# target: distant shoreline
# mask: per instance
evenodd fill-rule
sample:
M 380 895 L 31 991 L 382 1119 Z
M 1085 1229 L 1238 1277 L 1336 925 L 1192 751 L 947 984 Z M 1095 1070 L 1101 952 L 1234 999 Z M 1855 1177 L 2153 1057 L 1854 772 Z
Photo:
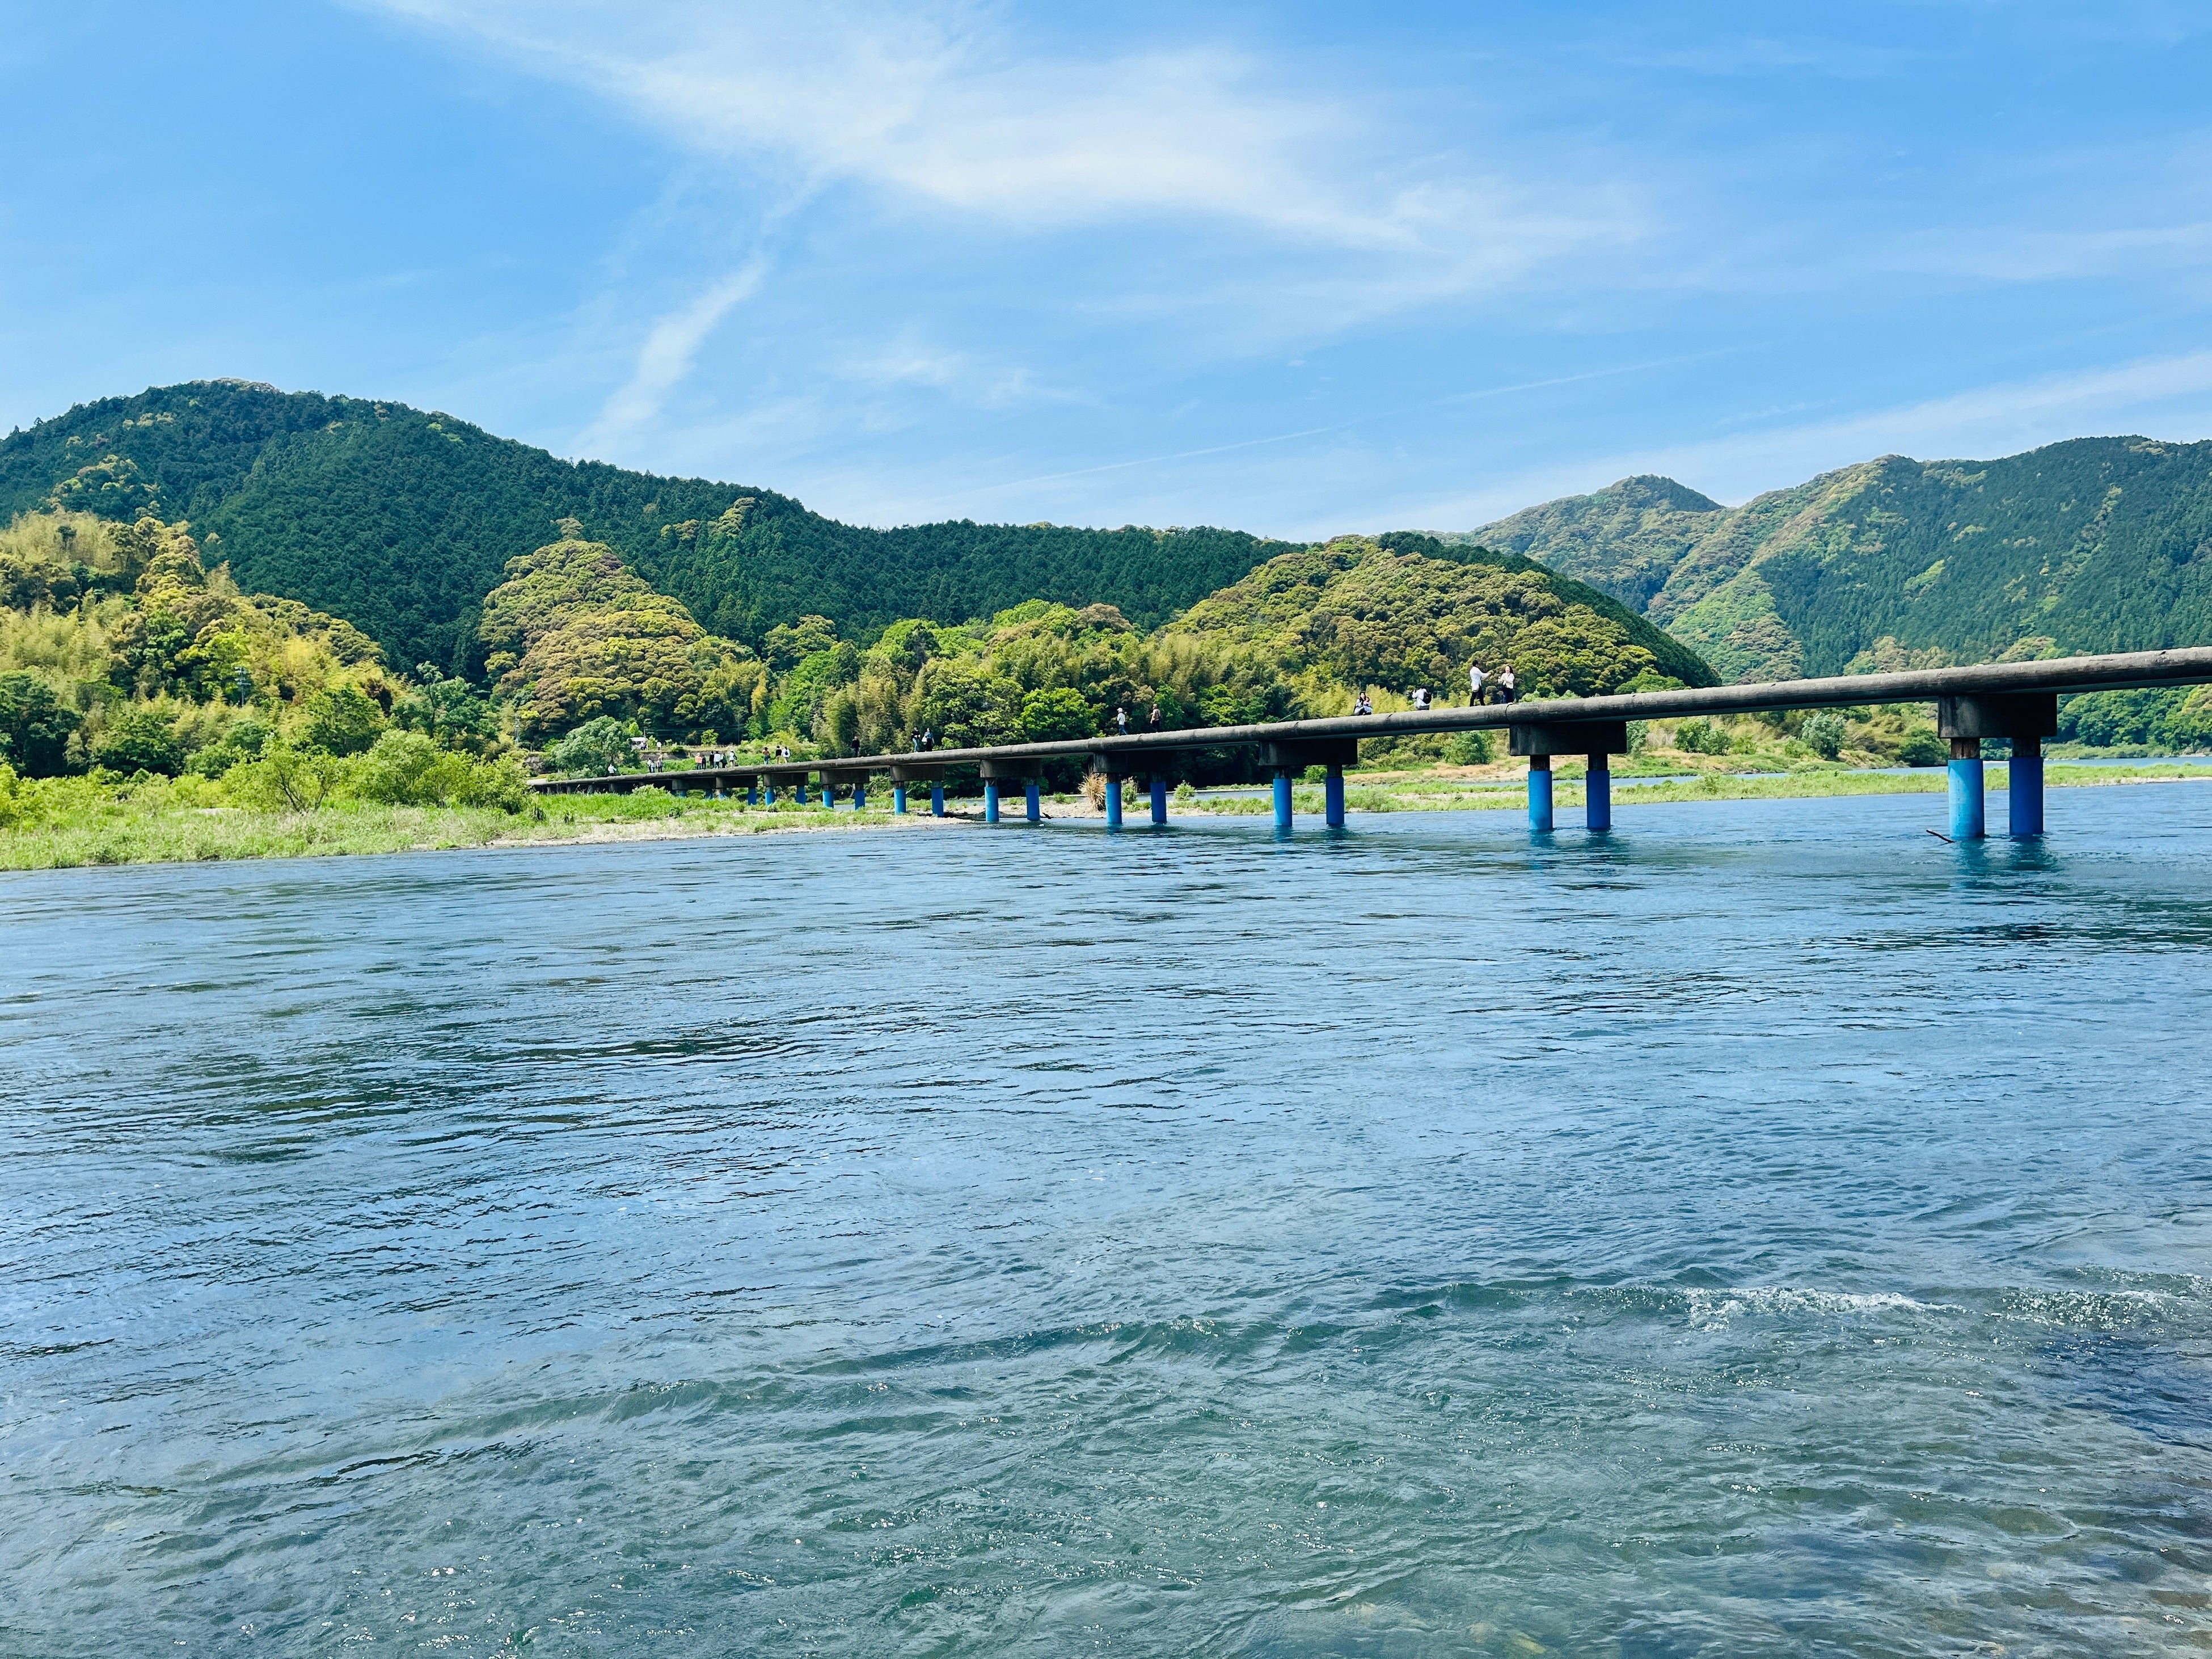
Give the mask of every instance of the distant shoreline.
M 344 806 L 295 814 L 168 806 L 132 815 L 126 808 L 89 822 L 0 830 L 0 872 L 22 873 L 83 867 L 313 857 L 349 857 L 470 848 L 507 849 L 698 840 L 746 836 L 942 830 L 981 826 L 981 804 L 965 802 L 949 817 L 788 806 L 764 809 L 702 798 L 568 796 L 544 815 L 518 817 L 492 809 Z M 1616 812 L 1653 805 L 1944 793 L 1948 779 L 1943 768 L 1904 773 L 1826 769 L 1780 775 L 1709 773 L 1695 779 L 1644 784 L 1620 774 L 1614 793 Z M 1347 806 L 1353 814 L 1522 809 L 1525 787 L 1496 767 L 1422 773 L 1358 772 L 1347 776 Z M 2212 765 L 2172 761 L 2094 766 L 2050 763 L 2045 783 L 2060 789 L 2212 780 Z M 1170 817 L 1259 817 L 1273 811 L 1268 799 L 1261 794 L 1191 796 L 1173 802 Z M 1099 823 L 1102 815 L 1078 799 L 1051 801 L 1047 818 Z M 1583 797 L 1578 772 L 1561 769 L 1557 804 L 1576 807 Z M 1293 799 L 1301 817 L 1320 816 L 1321 790 L 1302 782 Z M 1991 793 L 2002 791 L 2005 765 L 1993 761 L 1986 775 Z M 1129 808 L 1131 829 L 1144 827 L 1142 798 Z M 1022 822 L 1018 809 L 1001 822 L 1010 829 Z

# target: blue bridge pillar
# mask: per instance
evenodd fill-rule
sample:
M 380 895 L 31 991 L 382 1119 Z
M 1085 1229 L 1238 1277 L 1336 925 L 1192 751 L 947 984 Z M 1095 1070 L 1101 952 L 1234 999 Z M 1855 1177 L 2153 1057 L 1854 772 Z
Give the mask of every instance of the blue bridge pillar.
M 984 782 L 984 811 L 986 823 L 995 824 L 1000 822 L 1000 787 L 997 779 L 987 779 Z
M 1025 781 L 1025 816 L 1027 823 L 1034 825 L 1042 822 L 1041 801 L 1041 781 L 1033 778 Z
M 866 781 L 864 777 L 854 785 L 853 800 L 854 809 L 856 812 L 864 811 L 866 806 Z
M 1106 778 L 1104 797 L 1106 826 L 1110 831 L 1122 828 L 1121 777 L 1108 774 Z
M 775 805 L 775 789 L 774 781 L 770 779 L 765 786 L 765 804 L 771 808 Z
M 1948 777 L 1950 837 L 1954 842 L 1980 841 L 1985 837 L 1984 766 L 1978 738 L 1960 738 L 1952 739 Z
M 759 786 L 757 781 L 749 781 L 746 791 L 746 805 L 750 807 L 757 806 L 759 803 Z
M 941 818 L 946 816 L 945 789 L 941 781 L 932 784 L 932 815 Z
M 1327 768 L 1325 784 L 1325 814 L 1327 828 L 1333 830 L 1342 830 L 1345 826 L 1345 789 L 1343 769 L 1340 765 L 1332 764 Z
M 1609 757 L 1601 752 L 1588 756 L 1586 778 L 1586 828 L 1592 832 L 1608 832 L 1611 827 L 1612 808 Z
M 2008 769 L 2008 831 L 2014 838 L 2040 836 L 2044 832 L 2044 761 L 2039 737 L 2014 738 Z
M 834 809 L 836 803 L 836 792 L 834 783 L 825 778 L 823 785 L 822 796 L 822 803 L 825 809 Z
M 895 783 L 893 789 L 893 813 L 898 815 L 905 815 L 908 810 L 907 792 L 904 783 Z
M 1547 754 L 1529 756 L 1528 799 L 1529 822 L 1532 833 L 1548 834 L 1553 830 L 1553 793 L 1551 759 Z
M 1165 827 L 1168 823 L 1168 787 L 1166 776 L 1155 773 L 1151 778 L 1149 783 L 1151 821 L 1154 827 Z
M 1274 775 L 1273 789 L 1274 827 L 1278 833 L 1289 834 L 1293 829 L 1293 804 L 1291 775 L 1288 770 L 1278 769 Z

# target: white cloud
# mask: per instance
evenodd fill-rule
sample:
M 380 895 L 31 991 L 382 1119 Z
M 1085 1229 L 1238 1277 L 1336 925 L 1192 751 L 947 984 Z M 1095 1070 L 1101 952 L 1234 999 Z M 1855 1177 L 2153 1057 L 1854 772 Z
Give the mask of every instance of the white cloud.
M 610 100 L 680 149 L 775 173 L 785 185 L 802 190 L 843 182 L 878 190 L 896 203 L 999 221 L 1023 233 L 1139 216 L 1179 216 L 1247 227 L 1296 241 L 1451 261 L 1430 283 L 1454 289 L 1623 232 L 1620 203 L 1545 179 L 1395 155 L 1376 118 L 1326 92 L 1269 88 L 1264 66 L 1248 54 L 1212 47 L 1079 58 L 1030 49 L 988 13 L 955 5 L 825 5 L 781 16 L 757 6 L 611 3 L 611 0 L 362 0 Z
M 577 441 L 582 453 L 613 445 L 657 421 L 666 396 L 687 377 L 702 345 L 730 310 L 757 291 L 766 274 L 766 263 L 757 258 L 674 312 L 656 320 L 641 346 L 630 379 L 605 402 L 594 422 Z

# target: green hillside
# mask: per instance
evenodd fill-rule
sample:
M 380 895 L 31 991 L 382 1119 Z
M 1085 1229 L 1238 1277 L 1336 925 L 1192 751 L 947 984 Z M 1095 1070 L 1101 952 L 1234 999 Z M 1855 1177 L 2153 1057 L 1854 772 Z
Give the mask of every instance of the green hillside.
M 1715 684 L 1717 676 L 1697 655 L 1613 599 L 1518 556 L 1474 547 L 1449 548 L 1430 538 L 1398 532 L 1373 540 L 1352 536 L 1280 556 L 1188 611 L 1165 631 L 1258 647 L 1287 674 L 1341 687 L 1379 686 L 1401 692 L 1421 684 L 1447 696 L 1462 691 L 1468 663 L 1479 659 L 1494 674 L 1510 661 L 1526 696 L 1600 695 L 1650 674 L 1690 684 Z
M 1594 495 L 1552 502 L 1471 532 L 1465 539 L 1520 551 L 1577 575 L 1634 605 L 1734 680 L 1826 674 L 1862 668 L 2212 643 L 2212 445 L 2111 438 L 2075 440 L 2000 460 L 1922 462 L 1893 455 L 1840 470 L 1728 510 L 1666 479 L 1630 478 Z
M 962 622 L 1038 598 L 1070 605 L 1112 604 L 1139 626 L 1152 627 L 1291 545 L 1212 528 L 1108 531 L 951 522 L 879 531 L 839 524 L 770 490 L 567 461 L 447 416 L 393 404 L 209 380 L 88 404 L 0 441 L 0 523 L 48 503 L 128 523 L 145 511 L 167 521 L 189 520 L 210 562 L 228 559 L 238 583 L 347 617 L 378 641 L 391 662 L 479 669 L 478 609 L 510 560 L 546 544 L 557 521 L 572 518 L 715 634 L 758 647 L 772 628 L 815 614 L 862 635 L 903 616 Z

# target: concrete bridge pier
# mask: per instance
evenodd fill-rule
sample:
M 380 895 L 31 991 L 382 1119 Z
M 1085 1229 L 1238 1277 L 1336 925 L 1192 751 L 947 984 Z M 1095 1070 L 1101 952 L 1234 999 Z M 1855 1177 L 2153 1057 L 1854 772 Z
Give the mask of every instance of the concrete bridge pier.
M 825 809 L 834 810 L 836 804 L 836 787 L 833 781 L 826 776 L 823 779 L 822 803 Z
M 1609 832 L 1612 823 L 1611 781 L 1608 755 L 1595 752 L 1587 757 L 1586 784 L 1586 828 L 1591 832 Z
M 1954 738 L 1950 744 L 1951 758 L 1948 763 L 1948 817 L 1950 838 L 1954 842 L 1979 841 L 1985 837 L 1985 776 L 1979 738 Z
M 1121 791 L 1123 780 L 1119 775 L 1106 774 L 1104 800 L 1106 827 L 1110 830 L 1119 830 L 1122 826 L 1122 811 Z
M 896 815 L 905 815 L 908 809 L 906 787 L 903 784 L 895 782 L 893 787 L 893 812 Z
M 1981 839 L 1985 835 L 1984 765 L 1979 748 L 1983 738 L 2004 738 L 2011 743 L 2008 797 L 2009 836 L 2018 839 L 2044 834 L 2044 765 L 2040 741 L 2057 732 L 2057 693 L 2021 693 L 1945 696 L 1938 699 L 1938 734 L 1951 741 L 1950 782 L 1951 834 L 1954 840 Z
M 942 782 L 939 781 L 932 783 L 932 816 L 941 818 L 947 816 L 945 790 Z
M 748 779 L 746 788 L 746 806 L 756 807 L 759 805 L 759 784 L 757 779 Z
M 1329 808 L 1329 828 L 1342 829 L 1342 769 L 1358 763 L 1358 741 L 1355 738 L 1263 743 L 1259 747 L 1260 764 L 1274 771 L 1274 823 L 1279 834 L 1292 830 L 1293 777 L 1310 766 L 1327 768 L 1325 800 Z
M 1025 821 L 1030 824 L 1038 824 L 1042 822 L 1041 780 L 1034 776 L 1025 781 L 1024 793 L 1025 799 Z
M 1000 787 L 997 779 L 987 777 L 984 781 L 984 794 L 985 820 L 988 824 L 997 824 L 1000 820 Z
M 1532 832 L 1550 834 L 1554 825 L 1552 757 L 1580 754 L 1587 757 L 1586 826 L 1592 832 L 1607 833 L 1611 828 L 1610 754 L 1627 752 L 1626 720 L 1539 721 L 1510 726 L 1510 754 L 1530 759 L 1528 807 Z
M 1154 773 L 1149 780 L 1149 793 L 1151 823 L 1155 827 L 1165 827 L 1168 823 L 1168 781 L 1164 774 Z
M 856 781 L 853 787 L 853 803 L 855 812 L 864 811 L 866 808 L 866 783 L 865 775 Z
M 767 806 L 773 807 L 776 803 L 775 779 L 771 778 L 765 782 L 765 799 Z
M 2008 834 L 2014 838 L 2037 837 L 2044 834 L 2044 805 L 2045 764 L 2039 735 L 2014 738 L 2008 770 Z

